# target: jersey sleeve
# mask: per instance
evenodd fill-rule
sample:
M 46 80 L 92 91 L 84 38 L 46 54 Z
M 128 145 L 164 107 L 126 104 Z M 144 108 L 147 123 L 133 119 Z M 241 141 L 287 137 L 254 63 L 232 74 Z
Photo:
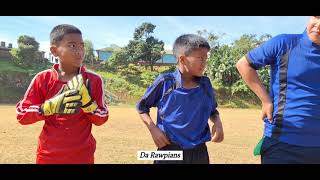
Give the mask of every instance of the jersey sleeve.
M 94 86 L 92 89 L 92 95 L 93 101 L 95 101 L 98 107 L 95 111 L 90 113 L 86 113 L 87 116 L 92 123 L 98 126 L 102 125 L 103 124 L 107 121 L 109 117 L 109 113 L 105 99 L 104 81 L 103 80 L 100 76 L 94 84 Z
M 40 112 L 39 110 L 41 106 L 44 102 L 45 100 L 40 86 L 41 84 L 41 78 L 39 74 L 37 74 L 33 79 L 30 84 L 23 98 L 17 103 L 16 108 L 16 117 L 19 123 L 24 125 L 29 124 L 31 124 L 41 120 L 44 120 L 45 118 Z

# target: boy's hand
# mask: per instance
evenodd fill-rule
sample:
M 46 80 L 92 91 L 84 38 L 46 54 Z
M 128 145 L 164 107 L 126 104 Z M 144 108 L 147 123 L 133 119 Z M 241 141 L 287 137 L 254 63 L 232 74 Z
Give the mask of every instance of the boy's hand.
M 269 101 L 265 102 L 262 102 L 262 109 L 261 118 L 263 121 L 266 116 L 268 120 L 271 124 L 272 123 L 273 107 L 273 103 Z
M 169 140 L 168 139 L 165 135 L 158 127 L 155 126 L 151 128 L 150 131 L 151 134 L 154 142 L 157 147 L 160 148 L 164 147 L 169 144 L 170 144 Z
M 82 105 L 81 107 L 84 112 L 89 113 L 87 112 L 92 112 L 96 110 L 98 106 L 97 105 L 92 99 L 91 96 L 91 88 L 89 79 L 87 79 L 86 84 L 85 86 L 83 78 L 81 74 L 77 74 L 79 75 L 73 77 L 70 81 L 68 81 L 67 85 L 69 89 L 74 89 L 79 91 L 79 93 L 82 97 L 81 101 Z
M 211 141 L 214 142 L 218 143 L 223 141 L 224 139 L 224 135 L 222 123 L 220 119 L 221 118 L 217 119 L 216 119 L 212 127 L 212 133 L 211 131 L 212 136 L 211 137 Z
M 55 114 L 74 114 L 79 112 L 79 109 L 81 105 L 80 98 L 81 100 L 81 96 L 79 95 L 79 91 L 75 90 L 68 90 L 50 99 L 45 101 L 45 103 L 41 106 L 40 111 L 41 112 L 45 115 L 43 116 L 47 116 Z

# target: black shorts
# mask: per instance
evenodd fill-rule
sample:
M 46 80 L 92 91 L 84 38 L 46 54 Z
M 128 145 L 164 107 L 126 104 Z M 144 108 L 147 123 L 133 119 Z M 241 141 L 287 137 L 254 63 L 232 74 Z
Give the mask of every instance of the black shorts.
M 176 150 L 182 150 L 183 152 L 183 160 L 169 160 L 171 161 L 165 160 L 156 160 L 155 159 L 154 164 L 209 164 L 209 157 L 206 144 L 204 143 L 201 144 L 191 149 L 183 149 L 178 145 L 171 142 L 172 143 L 160 149 L 158 147 L 158 151 L 165 150 L 165 151 Z

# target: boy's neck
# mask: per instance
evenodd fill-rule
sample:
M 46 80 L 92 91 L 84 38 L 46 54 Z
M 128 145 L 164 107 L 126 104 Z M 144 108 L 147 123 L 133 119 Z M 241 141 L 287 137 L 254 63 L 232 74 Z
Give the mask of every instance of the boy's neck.
M 195 87 L 198 85 L 195 79 L 195 77 L 186 72 L 180 65 L 178 68 L 181 74 L 181 78 L 183 83 L 182 86 L 186 88 L 190 88 Z
M 77 67 L 69 67 L 71 66 L 67 67 L 66 65 L 60 63 L 59 68 L 59 75 L 66 76 L 71 76 L 75 75 L 79 73 L 79 68 Z

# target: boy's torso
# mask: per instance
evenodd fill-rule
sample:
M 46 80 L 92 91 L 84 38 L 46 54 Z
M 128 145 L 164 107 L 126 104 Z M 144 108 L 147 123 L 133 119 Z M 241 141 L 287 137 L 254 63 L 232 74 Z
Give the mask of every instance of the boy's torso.
M 158 103 L 157 122 L 157 126 L 166 133 L 170 140 L 180 145 L 184 148 L 190 148 L 210 140 L 210 131 L 208 125 L 208 120 L 213 107 L 216 103 L 212 93 L 208 87 L 209 86 L 204 79 L 205 77 L 199 78 L 198 87 L 187 89 L 182 87 L 181 82 L 176 77 L 178 72 L 174 72 L 176 73 L 164 74 L 164 79 L 162 97 Z M 175 86 L 172 90 L 172 86 Z M 171 92 L 167 91 L 171 89 Z
M 320 52 L 318 48 L 313 48 L 308 40 L 303 38 L 303 35 L 300 40 L 282 55 L 278 57 L 277 63 L 271 66 L 271 91 L 270 93 L 274 103 L 273 124 L 270 124 L 265 121 L 265 135 L 271 137 L 278 138 L 282 141 L 291 144 L 306 146 L 320 146 L 318 139 L 320 135 L 320 77 Z
M 59 115 L 59 114 L 46 117 L 44 126 L 40 135 L 37 156 L 42 161 L 46 161 L 51 162 L 53 158 L 55 163 L 59 163 L 59 157 L 65 163 L 71 162 L 70 163 L 79 161 L 87 162 L 87 158 L 92 159 L 95 149 L 95 140 L 91 133 L 92 124 L 81 109 L 80 113 L 75 114 L 71 115 Z M 38 75 L 42 77 L 43 83 L 39 84 L 41 94 L 38 95 L 42 96 L 46 100 L 51 98 L 58 94 L 60 94 L 66 82 L 59 80 L 59 76 L 56 70 L 58 65 L 56 64 L 52 69 L 44 71 Z M 84 71 L 80 73 L 87 78 L 92 78 L 92 75 Z M 92 81 L 93 85 L 96 81 Z

